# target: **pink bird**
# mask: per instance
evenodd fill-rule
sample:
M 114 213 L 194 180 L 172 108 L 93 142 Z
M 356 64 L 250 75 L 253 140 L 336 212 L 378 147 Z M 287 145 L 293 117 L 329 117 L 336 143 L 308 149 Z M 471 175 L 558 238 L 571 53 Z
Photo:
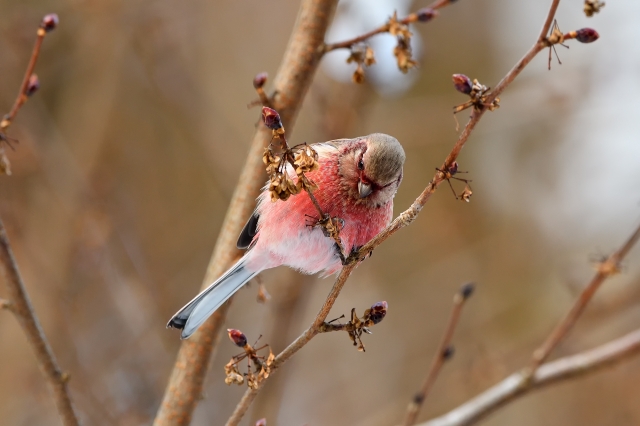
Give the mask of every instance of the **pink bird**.
M 203 322 L 241 287 L 262 271 L 282 265 L 288 266 L 306 274 L 321 273 L 325 276 L 338 272 L 342 267 L 339 248 L 331 238 L 326 236 L 320 226 L 310 226 L 309 218 L 318 217 L 318 213 L 307 193 L 298 194 L 285 201 L 272 202 L 266 187 L 258 198 L 257 208 L 242 231 L 237 243 L 238 248 L 249 249 L 243 257 L 216 281 L 199 294 L 172 317 L 167 326 L 182 329 L 181 338 L 189 338 Z M 385 228 L 392 219 L 394 197 L 403 177 L 404 151 L 398 140 L 389 135 L 377 133 L 353 139 L 341 139 L 312 145 L 318 154 L 319 169 L 305 174 L 319 186 L 313 193 L 324 213 L 342 219 L 343 224 L 339 234 L 346 254 L 358 249 Z M 291 178 L 296 175 L 289 167 Z

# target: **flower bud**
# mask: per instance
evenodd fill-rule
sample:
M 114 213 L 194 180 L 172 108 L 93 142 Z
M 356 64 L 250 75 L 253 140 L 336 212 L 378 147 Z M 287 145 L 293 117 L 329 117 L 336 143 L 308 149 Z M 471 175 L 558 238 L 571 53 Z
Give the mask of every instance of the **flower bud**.
M 369 315 L 370 320 L 375 324 L 379 323 L 383 320 L 387 313 L 388 305 L 386 301 L 378 302 L 371 306 L 370 310 Z
M 460 294 L 461 294 L 464 300 L 468 299 L 473 293 L 475 289 L 475 283 L 471 282 L 463 285 L 460 290 Z
M 46 31 L 47 32 L 54 30 L 57 26 L 59 22 L 59 19 L 57 14 L 53 13 L 54 14 L 49 14 L 45 15 L 41 22 L 40 27 Z
M 29 97 L 33 95 L 36 91 L 37 92 L 40 87 L 39 79 L 38 78 L 36 74 L 32 74 L 29 78 L 27 86 L 25 93 L 25 95 Z
M 593 29 L 589 28 L 582 28 L 584 29 L 577 30 L 575 39 L 582 43 L 591 43 L 595 41 L 599 38 L 599 35 L 597 31 Z
M 428 7 L 420 9 L 416 13 L 419 22 L 427 22 L 436 17 L 438 14 L 437 10 Z
M 247 344 L 247 339 L 245 335 L 240 330 L 234 329 L 228 329 L 228 335 L 232 342 L 236 345 L 240 347 L 245 347 Z
M 280 116 L 277 111 L 271 108 L 267 107 L 262 107 L 262 117 L 263 121 L 268 128 L 272 130 L 276 130 L 283 127 Z
M 473 85 L 470 79 L 466 75 L 462 74 L 453 74 L 452 78 L 455 88 L 460 92 L 466 94 L 470 94 L 472 90 Z
M 453 357 L 455 353 L 455 349 L 453 345 L 450 345 L 446 347 L 442 353 L 442 357 L 445 361 L 449 360 Z
M 267 80 L 268 76 L 267 72 L 263 72 L 258 74 L 254 77 L 253 84 L 254 88 L 258 89 L 263 87 Z

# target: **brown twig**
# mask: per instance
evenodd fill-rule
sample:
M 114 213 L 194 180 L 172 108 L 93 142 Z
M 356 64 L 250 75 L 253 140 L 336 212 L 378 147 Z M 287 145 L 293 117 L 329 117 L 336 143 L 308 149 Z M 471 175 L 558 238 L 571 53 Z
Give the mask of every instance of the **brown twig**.
M 359 43 L 363 42 L 376 35 L 389 32 L 391 26 L 389 22 L 379 27 L 361 35 L 350 39 L 339 42 L 324 45 L 323 49 L 324 53 L 339 49 L 350 48 Z M 417 12 L 413 13 L 398 21 L 400 24 L 407 25 L 421 20 L 430 20 L 436 16 L 437 14 L 436 10 L 448 5 L 453 2 L 450 0 L 438 0 Z M 424 15 L 424 19 L 420 17 Z
M 640 226 L 639 226 L 622 247 L 612 254 L 606 259 L 598 264 L 597 271 L 590 283 L 586 286 L 577 299 L 571 309 L 556 327 L 541 346 L 534 353 L 529 368 L 529 374 L 533 374 L 540 365 L 546 361 L 550 354 L 566 336 L 572 328 L 594 295 L 601 285 L 606 279 L 619 272 L 619 267 L 620 263 L 640 238 Z
M 444 415 L 421 424 L 418 426 L 457 426 L 470 425 L 475 423 L 501 407 L 534 390 L 570 379 L 587 375 L 595 372 L 605 367 L 613 365 L 640 353 L 640 329 L 617 339 L 590 350 L 566 357 L 541 365 L 528 380 L 526 371 L 516 372 L 474 398 Z
M 474 290 L 474 283 L 467 283 L 455 295 L 453 301 L 453 308 L 445 332 L 435 355 L 428 373 L 420 389 L 415 395 L 412 401 L 407 408 L 407 414 L 404 423 L 405 426 L 410 426 L 414 424 L 418 414 L 426 398 L 445 362 L 453 356 L 454 351 L 451 345 L 451 341 L 465 303 L 472 294 Z
M 276 357 L 272 370 L 273 373 L 286 361 L 318 334 L 318 329 L 325 320 L 331 308 L 357 263 L 393 234 L 412 223 L 440 184 L 446 180 L 444 173 L 438 171 L 434 177 L 423 191 L 407 210 L 401 213 L 390 225 L 348 258 L 349 262 L 344 266 L 336 280 L 332 289 L 311 326 L 304 331 L 300 336 Z M 545 38 L 560 0 L 553 0 L 539 37 L 534 44 L 524 56 L 507 74 L 487 97 L 489 104 L 510 85 L 532 59 L 542 50 L 546 47 Z M 440 170 L 448 170 L 457 158 L 470 135 L 484 113 L 486 109 L 476 110 L 474 109 L 458 140 L 440 168 Z M 226 424 L 228 426 L 237 425 L 262 387 L 263 381 L 259 387 L 247 390 Z
M 34 350 L 40 368 L 53 392 L 57 408 L 63 424 L 67 426 L 80 425 L 70 398 L 67 386 L 69 375 L 61 370 L 39 322 L 29 298 L 12 251 L 4 225 L 0 219 L 0 269 L 8 291 L 10 303 L 9 307 L 22 327 Z
M 0 307 L 7 309 L 13 313 L 22 327 L 33 348 L 40 368 L 53 392 L 59 414 L 64 425 L 80 425 L 70 398 L 67 386 L 69 375 L 61 370 L 43 331 L 31 303 L 11 248 L 10 243 L 3 223 L 0 219 L 0 268 L 9 294 L 10 300 L 1 300 Z M 58 22 L 57 14 L 49 14 L 44 17 L 37 31 L 37 38 L 17 97 L 9 113 L 4 116 L 0 122 L 0 136 L 6 131 L 29 96 L 37 90 L 38 83 L 33 74 L 45 35 L 56 27 Z M 6 174 L 11 174 L 7 160 L 3 158 L 3 169 Z M 0 146 L 0 155 L 4 157 L 4 147 Z
M 273 82 L 277 96 L 272 101 L 291 131 L 303 100 L 322 56 L 320 48 L 323 44 L 326 31 L 334 13 L 337 0 L 304 0 L 301 4 L 296 25 L 293 31 L 278 72 Z M 166 388 L 162 403 L 154 421 L 155 426 L 189 424 L 194 409 L 200 397 L 209 361 L 220 337 L 229 304 L 225 303 L 190 339 L 182 343 L 174 368 Z M 255 198 L 264 181 L 261 156 L 264 148 L 271 140 L 271 131 L 260 125 L 254 137 L 237 187 L 234 192 L 203 283 L 203 289 L 228 268 L 237 254 L 236 239 L 254 207 Z

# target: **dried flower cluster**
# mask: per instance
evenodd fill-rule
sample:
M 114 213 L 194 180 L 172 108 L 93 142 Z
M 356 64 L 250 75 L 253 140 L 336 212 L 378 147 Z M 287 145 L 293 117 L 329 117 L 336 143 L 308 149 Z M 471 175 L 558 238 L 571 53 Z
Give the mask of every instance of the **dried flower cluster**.
M 406 73 L 417 65 L 417 62 L 412 58 L 411 41 L 412 33 L 408 30 L 408 25 L 398 20 L 396 11 L 394 14 L 389 20 L 388 24 L 389 28 L 388 32 L 392 35 L 396 36 L 397 40 L 397 44 L 393 53 L 396 58 L 398 67 L 402 73 Z
M 319 328 L 319 332 L 346 331 L 354 346 L 357 346 L 358 350 L 364 352 L 365 348 L 361 340 L 362 333 L 371 334 L 370 327 L 379 323 L 383 320 L 386 315 L 388 309 L 388 305 L 386 301 L 382 301 L 376 303 L 366 310 L 360 319 L 356 314 L 354 307 L 351 311 L 351 319 L 345 324 L 332 324 L 336 321 L 344 316 L 328 322 L 324 322 Z
M 257 352 L 269 346 L 265 345 L 259 348 L 254 348 L 248 344 L 246 336 L 240 330 L 234 329 L 228 329 L 228 335 L 230 339 L 235 345 L 244 349 L 244 353 L 234 356 L 225 366 L 225 383 L 228 385 L 234 384 L 241 385 L 246 381 L 248 386 L 252 389 L 257 389 L 261 381 L 265 380 L 269 377 L 275 356 L 269 347 L 269 354 L 266 358 L 258 355 Z M 238 363 L 246 358 L 248 361 L 247 372 L 243 374 L 239 372 Z M 250 368 L 253 363 L 254 369 Z
M 464 172 L 458 170 L 458 164 L 455 160 L 451 165 L 442 169 L 436 168 L 438 172 L 442 173 L 443 177 L 448 183 L 456 199 L 467 202 L 470 202 L 470 199 L 473 193 L 469 183 L 471 180 L 461 178 L 454 175 L 461 173 L 467 173 L 466 171 Z M 451 178 L 465 183 L 465 186 L 462 192 L 458 195 L 455 191 L 451 182 Z
M 365 81 L 364 67 L 370 66 L 376 63 L 373 49 L 369 46 L 362 43 L 357 43 L 352 45 L 350 51 L 350 55 L 347 59 L 347 63 L 356 63 L 357 67 L 352 76 L 354 82 L 359 84 Z
M 274 139 L 281 141 L 280 152 L 275 154 L 273 144 L 266 147 L 263 156 L 263 162 L 270 180 L 268 188 L 273 202 L 280 200 L 286 201 L 291 195 L 295 195 L 304 190 L 311 194 L 318 186 L 304 174 L 317 170 L 319 166 L 317 153 L 311 146 L 304 144 L 291 148 L 287 145 L 284 127 L 277 111 L 267 107 L 263 107 L 262 117 L 266 126 L 272 130 Z M 292 174 L 287 169 L 289 165 L 296 174 L 296 182 L 292 179 Z
M 470 97 L 470 100 L 460 105 L 454 107 L 453 113 L 455 114 L 472 106 L 478 111 L 482 111 L 486 107 L 489 111 L 493 111 L 499 107 L 500 98 L 495 98 L 492 102 L 487 102 L 487 98 L 490 88 L 482 84 L 475 78 L 472 82 L 469 77 L 463 74 L 454 74 L 452 77 L 455 89 L 460 92 L 466 94 Z
M 587 17 L 591 17 L 595 14 L 600 12 L 601 8 L 605 7 L 605 2 L 602 2 L 598 0 L 585 0 L 584 3 L 584 9 L 583 7 L 584 12 Z

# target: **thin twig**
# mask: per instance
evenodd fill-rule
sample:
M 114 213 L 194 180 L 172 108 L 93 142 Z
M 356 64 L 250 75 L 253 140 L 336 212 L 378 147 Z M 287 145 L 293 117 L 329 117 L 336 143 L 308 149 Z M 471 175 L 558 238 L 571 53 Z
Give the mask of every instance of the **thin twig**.
M 445 174 L 438 171 L 428 185 L 408 209 L 401 213 L 391 224 L 358 250 L 358 252 L 349 256 L 349 263 L 343 267 L 330 293 L 312 325 L 302 333 L 299 337 L 277 356 L 272 367 L 272 373 L 305 345 L 318 333 L 318 328 L 326 318 L 335 301 L 358 261 L 363 258 L 379 245 L 396 232 L 412 223 L 440 184 L 445 181 Z M 515 79 L 526 66 L 546 45 L 538 40 L 525 55 L 507 74 L 488 96 L 490 103 Z M 458 156 L 473 130 L 486 110 L 487 109 L 478 110 L 474 109 L 468 122 L 460 135 L 458 140 L 440 168 L 440 170 L 448 170 Z M 257 388 L 247 390 L 226 424 L 228 426 L 237 425 L 264 384 L 264 380 Z M 560 0 L 553 0 L 546 21 L 552 20 Z M 541 34 L 548 32 L 548 27 L 545 22 Z
M 601 285 L 606 279 L 619 272 L 619 264 L 637 242 L 640 238 L 640 224 L 635 231 L 619 250 L 610 255 L 607 259 L 599 263 L 596 273 L 590 282 L 583 290 L 569 312 L 560 322 L 540 347 L 534 353 L 529 367 L 531 375 L 540 365 L 546 361 L 550 354 L 566 336 L 572 328 L 594 295 Z
M 324 53 L 339 49 L 349 48 L 370 38 L 376 35 L 388 32 L 390 28 L 390 24 L 386 23 L 375 29 L 356 37 L 339 42 L 324 45 L 323 50 Z M 453 3 L 451 0 L 438 0 L 421 10 L 427 10 L 429 9 L 433 11 Z M 419 16 L 418 13 L 413 13 L 398 21 L 400 23 L 406 25 L 413 23 L 419 20 Z
M 541 365 L 528 381 L 526 371 L 516 372 L 474 398 L 444 415 L 421 424 L 417 426 L 461 426 L 474 424 L 499 408 L 532 391 L 546 386 L 593 373 L 605 367 L 613 365 L 640 353 L 640 328 L 622 337 L 590 350 L 566 357 Z
M 29 298 L 12 251 L 4 225 L 0 219 L 0 269 L 7 288 L 10 300 L 10 309 L 18 320 L 34 350 L 40 368 L 53 392 L 57 408 L 62 421 L 65 426 L 80 425 L 70 398 L 67 386 L 69 375 L 61 370 L 39 322 Z
M 415 395 L 412 401 L 407 408 L 407 413 L 404 424 L 406 426 L 410 426 L 414 424 L 418 414 L 426 398 L 445 362 L 451 358 L 453 354 L 453 348 L 451 345 L 451 341 L 465 303 L 474 291 L 474 284 L 470 283 L 465 285 L 454 295 L 452 311 L 445 332 L 435 355 L 428 373 L 420 389 Z
M 301 4 L 296 24 L 278 72 L 274 80 L 274 87 L 277 94 L 272 102 L 291 131 L 303 100 L 322 56 L 320 48 L 323 44 L 326 31 L 334 13 L 337 0 L 304 0 Z M 159 410 L 154 421 L 154 426 L 185 425 L 189 424 L 196 405 L 200 398 L 209 362 L 219 340 L 229 305 L 227 302 L 189 339 L 182 343 Z M 234 192 L 203 283 L 203 289 L 223 273 L 232 263 L 237 254 L 236 239 L 255 205 L 255 198 L 264 181 L 262 155 L 264 148 L 271 141 L 271 131 L 261 124 L 254 136 L 239 182 Z

